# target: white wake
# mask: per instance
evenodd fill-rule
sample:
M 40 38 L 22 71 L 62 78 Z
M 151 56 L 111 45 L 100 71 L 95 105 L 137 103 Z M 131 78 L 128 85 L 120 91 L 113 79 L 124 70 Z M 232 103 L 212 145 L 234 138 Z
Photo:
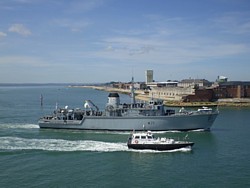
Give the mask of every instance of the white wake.
M 0 124 L 0 128 L 9 129 L 38 129 L 39 127 L 39 125 L 35 124 L 11 124 L 5 123 L 7 124 Z
M 138 150 L 128 149 L 127 145 L 126 143 L 118 142 L 117 143 L 107 142 L 88 140 L 76 140 L 52 139 L 32 139 L 16 137 L 0 137 L 0 150 L 33 150 L 56 151 L 62 151 L 66 152 L 79 151 L 85 151 L 104 152 L 108 152 L 127 151 L 131 152 L 150 153 L 174 152 L 186 152 L 192 150 L 189 148 L 184 148 L 175 150 L 167 151 L 142 150 Z
M 57 151 L 94 151 L 105 152 L 122 151 L 126 151 L 127 147 L 126 143 L 114 143 L 97 141 L 87 140 L 77 140 L 75 141 L 59 139 L 31 139 L 15 137 L 0 137 L 0 149 L 9 150 L 36 150 Z

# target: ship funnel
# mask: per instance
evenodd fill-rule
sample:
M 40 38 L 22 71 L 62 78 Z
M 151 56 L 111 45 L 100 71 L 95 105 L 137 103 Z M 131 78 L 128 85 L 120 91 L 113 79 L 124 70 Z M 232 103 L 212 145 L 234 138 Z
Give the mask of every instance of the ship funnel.
M 110 105 L 114 107 L 118 107 L 120 105 L 120 101 L 119 94 L 117 93 L 110 93 L 108 97 L 108 102 L 107 106 Z

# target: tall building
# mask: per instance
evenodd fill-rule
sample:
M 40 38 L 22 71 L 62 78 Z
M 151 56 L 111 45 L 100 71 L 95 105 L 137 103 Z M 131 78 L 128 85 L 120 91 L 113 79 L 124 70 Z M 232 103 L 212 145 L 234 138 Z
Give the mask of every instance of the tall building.
M 153 70 L 146 70 L 145 74 L 146 76 L 146 84 L 152 82 L 153 82 Z

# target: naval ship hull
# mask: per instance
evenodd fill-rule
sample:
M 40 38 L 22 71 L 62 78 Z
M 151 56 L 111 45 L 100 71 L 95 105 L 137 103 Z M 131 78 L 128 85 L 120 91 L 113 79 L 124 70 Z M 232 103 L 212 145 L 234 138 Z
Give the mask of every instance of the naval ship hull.
M 39 124 L 40 128 L 65 129 L 92 130 L 115 131 L 129 131 L 133 130 L 138 131 L 144 130 L 159 131 L 164 131 L 177 130 L 179 131 L 196 130 L 200 129 L 205 130 L 209 130 L 216 118 L 219 113 L 215 113 L 205 114 L 179 115 L 159 116 L 125 117 L 117 117 L 95 116 L 86 116 L 81 120 L 61 120 L 47 119 L 49 120 L 43 119 L 39 120 Z

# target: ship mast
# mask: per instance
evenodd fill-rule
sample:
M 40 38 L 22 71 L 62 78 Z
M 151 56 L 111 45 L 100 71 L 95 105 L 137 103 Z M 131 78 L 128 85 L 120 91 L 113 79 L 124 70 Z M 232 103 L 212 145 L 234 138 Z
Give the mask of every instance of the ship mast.
M 131 103 L 134 104 L 135 104 L 135 98 L 134 85 L 134 78 L 132 75 L 131 87 L 130 85 L 131 95 Z

